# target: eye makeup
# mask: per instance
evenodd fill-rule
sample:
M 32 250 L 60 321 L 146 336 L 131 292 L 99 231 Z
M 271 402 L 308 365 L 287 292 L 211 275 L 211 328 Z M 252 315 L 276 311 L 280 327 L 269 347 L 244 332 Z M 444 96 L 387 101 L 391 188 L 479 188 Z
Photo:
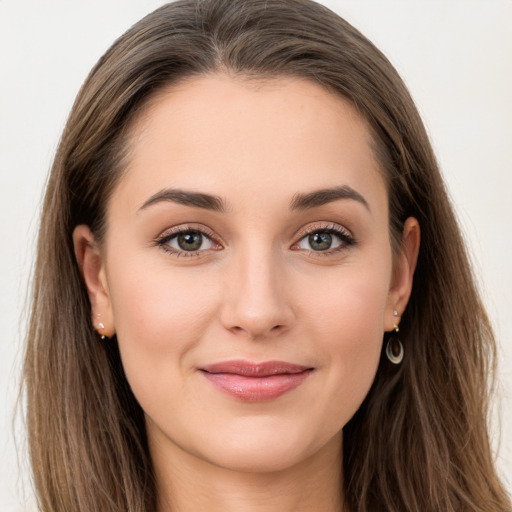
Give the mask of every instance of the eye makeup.
M 166 252 L 178 257 L 195 257 L 202 256 L 207 251 L 215 251 L 222 250 L 223 246 L 217 241 L 217 237 L 206 226 L 194 224 L 188 224 L 175 227 L 165 231 L 154 240 L 154 244 Z
M 166 230 L 154 240 L 154 244 L 166 252 L 178 257 L 196 257 L 201 256 L 210 251 L 220 251 L 225 247 L 218 241 L 218 237 L 206 226 L 197 224 L 184 224 Z M 323 222 L 309 226 L 298 234 L 299 238 L 289 249 L 293 251 L 302 251 L 322 257 L 327 257 L 335 253 L 343 251 L 356 244 L 354 236 L 345 228 L 338 224 Z
M 332 223 L 319 223 L 310 226 L 300 234 L 300 240 L 290 247 L 293 250 L 304 250 L 317 256 L 328 256 L 347 249 L 356 244 L 356 240 L 348 230 L 340 225 Z

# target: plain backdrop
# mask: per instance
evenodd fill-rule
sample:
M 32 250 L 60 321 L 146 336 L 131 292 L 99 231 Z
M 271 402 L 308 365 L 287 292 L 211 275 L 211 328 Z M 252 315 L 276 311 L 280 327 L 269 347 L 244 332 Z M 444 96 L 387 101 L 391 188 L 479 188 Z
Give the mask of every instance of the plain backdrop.
M 512 0 L 332 0 L 323 2 L 346 18 L 381 48 L 405 79 L 424 118 L 474 258 L 474 264 L 484 299 L 497 334 L 500 351 L 499 384 L 492 432 L 499 471 L 511 490 L 512 483 L 512 182 Z M 141 17 L 164 2 L 154 0 L 0 0 L 0 442 L 0 511 L 36 510 L 31 497 L 22 422 L 13 427 L 13 412 L 19 381 L 22 340 L 25 328 L 27 290 L 34 252 L 43 186 L 60 134 L 76 93 L 91 67 L 117 36 Z M 14 442 L 14 430 L 18 431 L 18 452 Z

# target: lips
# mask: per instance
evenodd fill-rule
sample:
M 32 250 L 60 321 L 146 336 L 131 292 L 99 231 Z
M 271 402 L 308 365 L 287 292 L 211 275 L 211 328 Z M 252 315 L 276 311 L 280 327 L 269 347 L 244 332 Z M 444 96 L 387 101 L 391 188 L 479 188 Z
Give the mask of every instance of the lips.
M 227 361 L 217 363 L 200 368 L 201 372 L 209 382 L 222 392 L 226 393 L 239 400 L 254 402 L 272 400 L 298 387 L 312 372 L 313 368 L 280 361 L 271 361 L 259 363 L 253 363 L 245 361 Z

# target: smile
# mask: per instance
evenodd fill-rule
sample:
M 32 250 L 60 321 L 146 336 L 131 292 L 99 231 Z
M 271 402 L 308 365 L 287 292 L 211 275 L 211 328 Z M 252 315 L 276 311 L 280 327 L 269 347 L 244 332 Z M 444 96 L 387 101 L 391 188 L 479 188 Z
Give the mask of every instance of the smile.
M 253 363 L 245 361 L 226 361 L 199 368 L 208 381 L 221 391 L 243 401 L 255 402 L 272 400 L 298 387 L 312 372 L 313 368 L 280 361 L 272 361 L 260 363 Z

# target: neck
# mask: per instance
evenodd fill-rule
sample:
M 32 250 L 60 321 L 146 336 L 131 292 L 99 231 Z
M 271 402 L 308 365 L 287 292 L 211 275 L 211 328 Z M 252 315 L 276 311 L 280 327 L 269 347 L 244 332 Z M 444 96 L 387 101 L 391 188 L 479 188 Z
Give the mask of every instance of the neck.
M 282 512 L 339 512 L 343 511 L 342 481 L 341 434 L 330 440 L 320 451 L 291 467 L 278 471 L 241 472 L 222 467 L 188 453 L 175 445 L 171 447 L 150 441 L 150 448 L 155 470 L 158 499 L 158 512 L 195 512 L 199 510 L 207 510 L 211 512 L 265 512 L 278 510 Z

